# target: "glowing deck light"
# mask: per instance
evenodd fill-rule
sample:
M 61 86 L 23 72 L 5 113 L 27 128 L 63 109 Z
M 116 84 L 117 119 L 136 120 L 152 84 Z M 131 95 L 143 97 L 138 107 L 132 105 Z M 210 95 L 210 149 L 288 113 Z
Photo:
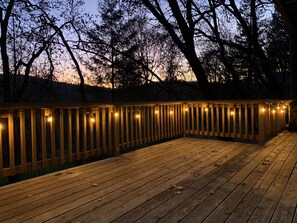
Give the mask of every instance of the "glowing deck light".
M 233 111 L 231 111 L 230 114 L 232 116 L 236 113 Z
M 50 124 L 53 120 L 52 116 L 50 114 L 47 118 L 47 122 L 50 122 Z
M 115 117 L 119 117 L 119 113 L 117 112 L 115 112 L 114 115 Z
M 90 121 L 93 123 L 95 123 L 95 119 L 92 115 L 90 118 Z
M 207 106 L 204 110 L 206 113 L 208 110 Z

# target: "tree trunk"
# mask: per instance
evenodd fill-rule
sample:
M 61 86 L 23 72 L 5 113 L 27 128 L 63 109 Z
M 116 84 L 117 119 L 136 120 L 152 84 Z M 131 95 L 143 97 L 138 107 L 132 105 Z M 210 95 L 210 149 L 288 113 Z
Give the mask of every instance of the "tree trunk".
M 153 5 L 150 0 L 142 0 L 143 4 L 148 8 L 158 21 L 162 24 L 169 34 L 174 42 L 185 56 L 194 73 L 199 84 L 200 89 L 205 99 L 214 99 L 215 97 L 214 92 L 208 80 L 207 75 L 204 70 L 200 61 L 196 53 L 196 49 L 194 41 L 194 33 L 195 29 L 193 20 L 192 19 L 192 12 L 191 8 L 192 6 L 191 1 L 187 1 L 187 14 L 186 19 L 180 9 L 177 0 L 172 0 L 168 1 L 169 7 L 172 14 L 176 21 L 181 35 L 176 33 L 176 24 L 171 24 L 169 20 L 167 20 L 161 7 L 157 1 L 155 2 L 156 6 Z
M 291 130 L 297 131 L 297 27 L 295 27 L 295 28 L 291 30 L 290 35 L 290 84 L 291 82 L 290 90 L 290 94 L 293 101 L 291 105 L 291 110 L 292 112 L 291 117 L 291 122 L 289 128 Z
M 290 90 L 290 94 L 291 98 L 297 98 L 297 27 L 290 32 L 290 84 L 291 82 Z
M 14 0 L 11 0 L 8 5 L 7 8 L 6 13 L 3 20 L 3 16 L 3 11 L 4 10 L 0 9 L 0 18 L 1 30 L 0 47 L 2 62 L 3 76 L 3 80 L 2 84 L 3 90 L 4 102 L 11 102 L 11 82 L 9 64 L 9 60 L 7 52 L 7 40 L 8 24 L 14 4 Z

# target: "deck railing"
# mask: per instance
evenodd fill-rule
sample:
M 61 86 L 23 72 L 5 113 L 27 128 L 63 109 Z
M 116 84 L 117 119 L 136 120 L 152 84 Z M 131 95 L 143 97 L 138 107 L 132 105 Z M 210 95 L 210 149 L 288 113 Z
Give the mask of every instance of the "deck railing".
M 262 144 L 268 139 L 275 135 L 285 127 L 290 121 L 290 101 L 278 101 L 269 100 L 265 101 L 220 101 L 198 102 L 189 102 L 185 104 L 186 115 L 185 119 L 186 125 L 185 132 L 187 135 L 210 136 L 221 138 L 258 142 Z
M 177 137 L 189 135 L 213 137 L 222 137 L 240 140 L 250 140 L 262 143 L 270 137 L 276 134 L 290 121 L 290 101 L 202 101 L 193 101 L 195 102 L 142 103 L 110 105 L 96 104 L 64 105 L 59 104 L 45 105 L 0 105 L 0 177 L 10 176 L 78 160 L 83 160 L 105 154 L 119 155 L 123 150 Z

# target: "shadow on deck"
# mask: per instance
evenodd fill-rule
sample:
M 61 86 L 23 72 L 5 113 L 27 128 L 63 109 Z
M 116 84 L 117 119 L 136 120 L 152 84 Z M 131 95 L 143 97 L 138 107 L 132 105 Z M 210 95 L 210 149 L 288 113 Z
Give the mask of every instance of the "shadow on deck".
M 185 222 L 293 222 L 297 220 L 296 208 L 297 196 L 296 192 L 297 176 L 297 134 L 285 131 L 271 140 L 264 146 L 234 142 L 189 138 L 182 138 L 145 148 L 116 157 L 81 166 L 6 186 L 0 188 L 0 222 L 136 222 L 175 222 L 179 221 Z

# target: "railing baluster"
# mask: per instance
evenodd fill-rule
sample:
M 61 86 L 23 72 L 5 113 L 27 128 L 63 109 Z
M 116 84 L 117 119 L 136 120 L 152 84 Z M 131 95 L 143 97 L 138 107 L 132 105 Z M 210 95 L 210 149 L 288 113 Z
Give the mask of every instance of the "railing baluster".
M 42 166 L 45 167 L 47 166 L 46 160 L 47 162 L 46 151 L 46 129 L 47 121 L 45 115 L 45 110 L 42 109 L 40 112 L 41 112 L 40 120 L 41 126 L 41 143 L 42 149 L 41 147 L 42 153 Z M 36 156 L 33 160 L 33 157 L 32 158 L 33 166 L 35 166 L 35 164 L 34 163 L 36 160 Z M 34 120 L 36 119 L 36 113 L 34 110 Z M 36 122 L 34 121 L 34 128 L 36 128 Z M 36 136 L 36 129 L 35 131 L 35 138 Z M 33 125 L 33 124 L 31 125 L 32 127 Z M 36 141 L 36 140 L 37 139 L 33 140 Z M 35 149 L 36 151 L 36 146 Z M 33 155 L 33 153 L 31 154 Z M 32 134 L 33 136 L 33 133 Z M 34 159 L 34 162 L 33 161 Z
M 211 106 L 211 135 L 214 136 L 215 136 L 214 125 L 215 122 L 214 117 L 214 111 L 215 107 L 213 103 Z
M 252 140 L 256 139 L 255 138 L 255 107 L 253 102 L 251 105 L 251 120 L 252 126 L 251 124 L 252 130 Z
M 130 143 L 131 147 L 135 147 L 134 146 L 136 142 L 136 140 L 134 132 L 134 124 L 136 119 L 135 114 L 136 116 L 136 112 L 133 110 L 136 109 L 132 106 L 129 107 L 130 112 L 129 116 L 130 134 L 131 138 L 130 139 Z
M 94 115 L 92 109 L 91 109 L 89 117 L 87 121 L 89 128 L 89 135 L 88 139 L 89 137 L 90 156 L 93 157 L 94 157 L 95 153 L 94 152 L 94 127 L 96 120 L 95 122 Z
M 117 116 L 115 116 L 116 111 L 117 112 L 115 107 L 112 108 L 114 109 L 112 113 L 110 113 L 112 121 L 113 129 L 114 133 L 113 131 L 114 137 L 113 135 L 114 140 L 113 144 L 114 148 L 114 153 L 117 157 L 120 153 L 119 142 L 120 138 L 119 140 L 120 135 L 119 124 L 119 117 Z
M 116 105 L 65 106 L 50 108 L 40 107 L 36 105 L 32 108 L 19 106 L 1 110 L 1 122 L 5 118 L 6 125 L 0 131 L 0 173 L 1 177 L 55 165 L 59 163 L 72 162 L 75 155 L 76 160 L 100 155 L 102 153 L 113 153 L 118 156 L 122 149 L 128 149 L 135 146 L 155 142 L 159 140 L 186 135 L 231 137 L 237 140 L 245 139 L 250 140 L 257 140 L 261 144 L 284 128 L 290 118 L 290 108 L 286 107 L 284 112 L 279 106 L 284 104 L 288 107 L 288 101 L 283 102 L 275 101 L 246 101 L 242 102 L 234 101 L 198 101 L 185 103 L 175 102 L 153 104 L 149 103 Z M 30 123 L 25 121 L 29 113 Z M 37 139 L 37 133 L 41 133 L 41 137 Z M 266 111 L 261 111 L 265 105 Z M 9 151 L 7 155 L 2 151 Z M 32 132 L 27 134 L 27 129 Z M 27 160 L 28 153 L 31 157 Z M 66 144 L 68 152 L 65 150 Z M 17 148 L 20 143 L 20 149 Z M 73 143 L 75 148 L 73 152 Z M 4 136 L 3 131 L 6 131 Z
M 56 145 L 55 128 L 55 122 L 59 120 L 54 120 L 50 122 L 50 126 L 51 142 L 51 157 L 52 165 L 53 167 L 56 163 Z M 52 110 L 52 117 L 56 117 L 55 115 L 55 111 L 53 108 Z
M 130 135 L 129 128 L 131 126 L 129 116 L 130 118 L 129 114 L 131 113 L 130 111 L 130 107 L 126 106 L 125 107 L 125 117 L 122 117 L 123 119 L 125 118 L 125 124 L 126 122 L 125 129 L 125 137 L 126 147 L 124 148 L 129 148 L 131 145 Z
M 25 110 L 21 110 L 20 113 L 20 137 L 21 155 L 21 164 L 22 172 L 26 172 L 26 140 L 26 128 L 27 130 L 25 123 Z
M 31 147 L 32 165 L 32 169 L 35 170 L 37 169 L 37 156 L 36 147 L 37 149 L 36 142 L 36 111 L 35 109 L 31 109 Z M 43 121 L 42 119 L 41 121 Z
M 114 108 L 108 107 L 107 108 L 107 115 L 108 121 L 107 119 L 108 127 L 108 152 L 111 153 L 109 152 L 114 152 L 113 149 L 114 146 L 112 140 L 112 119 L 111 114 L 112 116 L 112 109 Z
M 87 110 L 83 109 L 82 114 L 82 125 L 83 123 L 82 130 L 83 130 L 82 134 L 83 134 L 82 136 L 83 156 L 84 159 L 88 158 L 87 143 L 87 122 L 86 111 Z
M 60 162 L 62 165 L 65 161 L 64 146 L 64 110 L 65 109 L 61 108 L 58 110 L 60 111 L 59 124 L 60 141 Z
M 81 156 L 80 153 L 80 113 L 79 108 L 76 108 L 75 113 L 75 118 L 76 122 L 75 129 L 75 142 L 76 156 L 76 160 L 79 160 Z
M 72 162 L 73 158 L 72 143 L 72 109 L 70 109 L 72 108 L 68 109 L 68 161 L 71 162 Z
M 14 140 L 14 129 L 13 110 L 11 110 L 9 111 L 8 120 L 8 126 L 9 144 L 9 150 L 10 168 L 10 172 L 13 176 L 15 173 L 15 161 Z
M 232 106 L 233 115 L 231 116 L 233 120 L 233 131 L 232 129 L 233 133 L 233 137 L 236 138 L 237 138 L 236 127 L 236 103 L 233 108 Z
M 99 109 L 101 108 L 97 108 L 96 111 L 96 117 L 95 121 L 96 125 L 96 153 L 97 155 L 101 155 L 102 151 L 101 150 L 101 144 L 100 146 L 101 142 L 100 144 L 101 137 L 100 124 L 103 124 L 101 123 L 100 122 L 100 116 Z
M 126 148 L 124 134 L 125 133 L 124 124 L 125 117 L 124 116 L 124 108 L 122 105 L 120 108 L 119 106 L 119 111 L 116 111 L 118 115 L 118 119 L 120 119 L 120 126 L 121 142 L 120 140 L 121 147 L 122 149 Z
M 2 124 L 1 115 L 0 118 L 0 177 L 4 176 L 3 175 L 3 142 L 2 137 L 3 139 L 2 134 L 3 129 L 4 131 L 4 126 Z
M 238 126 L 239 130 L 239 138 L 242 139 L 243 138 L 242 133 L 242 104 L 239 104 L 238 109 L 238 113 L 239 127 Z
M 216 107 L 216 136 L 220 136 L 220 124 L 219 126 L 220 122 L 220 104 L 217 104 Z

